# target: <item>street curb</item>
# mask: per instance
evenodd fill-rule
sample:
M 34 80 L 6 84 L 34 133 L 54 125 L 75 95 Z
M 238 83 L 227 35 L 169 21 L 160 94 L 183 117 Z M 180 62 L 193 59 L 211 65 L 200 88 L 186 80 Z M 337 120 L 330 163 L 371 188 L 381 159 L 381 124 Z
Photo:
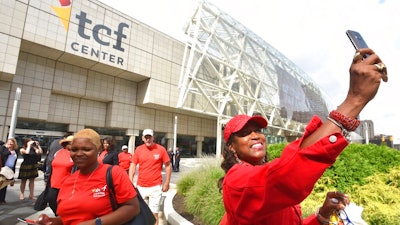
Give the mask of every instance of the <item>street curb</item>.
M 169 225 L 194 225 L 187 220 L 175 211 L 173 207 L 173 199 L 176 193 L 177 192 L 175 188 L 171 189 L 166 193 L 166 196 L 164 206 L 164 211 L 166 219 Z

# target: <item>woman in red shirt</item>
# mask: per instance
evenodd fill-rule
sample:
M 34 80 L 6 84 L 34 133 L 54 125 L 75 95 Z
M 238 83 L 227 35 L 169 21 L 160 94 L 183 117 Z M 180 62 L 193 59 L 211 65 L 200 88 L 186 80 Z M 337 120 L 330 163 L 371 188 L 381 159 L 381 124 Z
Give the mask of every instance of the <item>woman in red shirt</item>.
M 71 147 L 71 143 L 73 139 L 73 136 L 68 136 L 68 137 L 60 140 L 59 143 L 63 148 L 56 152 L 53 159 L 51 163 L 52 169 L 50 180 L 50 188 L 46 197 L 49 203 L 49 205 L 53 212 L 57 215 L 57 198 L 59 191 L 62 186 L 62 184 L 66 178 L 72 173 L 72 169 L 74 164 L 71 158 L 70 153 Z
M 117 166 L 112 169 L 112 177 L 114 185 L 116 202 L 119 206 L 118 210 L 113 211 L 110 200 L 108 187 L 106 183 L 106 173 L 107 169 L 110 165 L 99 163 L 97 160 L 98 153 L 101 145 L 99 134 L 91 129 L 83 129 L 75 134 L 71 146 L 71 157 L 78 169 L 75 173 L 65 179 L 59 192 L 58 199 L 57 217 L 50 217 L 43 214 L 34 222 L 41 225 L 51 224 L 56 225 L 62 224 L 67 225 L 87 224 L 120 225 L 126 223 L 139 213 L 139 203 L 136 196 L 137 194 L 126 172 L 121 167 Z
M 223 194 L 223 199 L 226 212 L 220 224 L 239 225 L 256 225 L 260 224 L 277 225 L 310 225 L 329 224 L 329 220 L 333 212 L 344 208 L 349 202 L 348 196 L 339 192 L 328 192 L 325 201 L 315 214 L 303 220 L 299 204 L 313 191 L 314 185 L 328 167 L 333 164 L 348 143 L 346 137 L 349 131 L 354 131 L 359 124 L 357 117 L 369 101 L 373 99 L 379 88 L 381 80 L 387 82 L 387 73 L 386 68 L 377 55 L 370 49 L 361 49 L 356 52 L 350 70 L 350 86 L 345 101 L 329 114 L 328 120 L 323 123 L 317 116 L 313 117 L 306 129 L 303 137 L 288 145 L 282 153 L 281 157 L 267 163 L 266 152 L 266 137 L 260 130 L 267 126 L 267 121 L 260 116 L 237 115 L 226 124 L 224 131 L 225 146 L 223 152 L 224 159 L 221 166 L 227 174 L 218 182 Z M 362 55 L 370 55 L 363 59 Z
M 119 161 L 119 165 L 122 169 L 126 170 L 127 174 L 129 174 L 129 170 L 132 158 L 132 154 L 129 152 L 128 151 L 128 147 L 127 145 L 123 145 L 121 149 L 121 151 L 118 155 Z

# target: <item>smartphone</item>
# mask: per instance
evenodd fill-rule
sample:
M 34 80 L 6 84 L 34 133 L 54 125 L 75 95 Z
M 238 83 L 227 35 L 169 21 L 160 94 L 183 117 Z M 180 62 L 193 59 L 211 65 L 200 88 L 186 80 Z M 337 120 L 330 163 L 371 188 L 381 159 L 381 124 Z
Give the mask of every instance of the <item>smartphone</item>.
M 352 44 L 356 50 L 363 48 L 368 48 L 368 46 L 363 38 L 359 32 L 351 30 L 347 30 L 346 33 Z M 370 54 L 365 54 L 364 56 L 363 54 L 363 59 L 367 58 L 369 55 Z
M 368 48 L 368 46 L 363 38 L 359 32 L 350 30 L 347 30 L 346 33 L 351 42 L 356 50 L 359 49 L 364 48 Z
M 18 221 L 29 225 L 35 225 L 35 224 L 34 220 L 29 219 L 17 218 Z

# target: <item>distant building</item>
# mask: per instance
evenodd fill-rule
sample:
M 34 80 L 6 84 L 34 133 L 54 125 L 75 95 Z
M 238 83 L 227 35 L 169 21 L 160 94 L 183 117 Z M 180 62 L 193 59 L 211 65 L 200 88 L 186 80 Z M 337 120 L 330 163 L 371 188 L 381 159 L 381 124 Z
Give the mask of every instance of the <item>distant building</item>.
M 3 14 L 0 29 L 0 137 L 4 141 L 9 133 L 16 89 L 22 88 L 15 132 L 16 139 L 20 140 L 30 137 L 40 141 L 43 146 L 67 132 L 73 133 L 84 128 L 94 128 L 102 137 L 111 136 L 119 147 L 127 143 L 132 148 L 141 144 L 141 132 L 146 128 L 152 128 L 160 144 L 170 148 L 174 140 L 174 118 L 177 117 L 176 141 L 181 149 L 188 149 L 198 157 L 204 153 L 220 155 L 222 125 L 234 115 L 259 113 L 268 119 L 267 138 L 269 143 L 295 139 L 302 135 L 306 125 L 314 114 L 325 119 L 332 107 L 326 95 L 308 75 L 280 52 L 236 20 L 208 2 L 202 1 L 186 28 L 187 41 L 183 43 L 98 1 L 64 1 L 50 0 L 46 1 L 0 1 Z
M 375 136 L 374 131 L 374 124 L 372 120 L 362 120 L 359 127 L 357 128 L 356 132 L 364 139 L 369 139 L 374 137 Z

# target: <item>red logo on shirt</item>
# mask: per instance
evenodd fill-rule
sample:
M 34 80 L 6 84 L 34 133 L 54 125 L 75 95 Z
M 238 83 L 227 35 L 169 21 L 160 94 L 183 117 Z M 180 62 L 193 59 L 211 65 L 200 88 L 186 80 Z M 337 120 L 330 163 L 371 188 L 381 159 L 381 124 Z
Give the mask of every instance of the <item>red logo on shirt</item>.
M 94 198 L 98 198 L 106 196 L 105 195 L 105 193 L 107 189 L 107 185 L 105 185 L 101 188 L 96 188 L 92 189 L 93 195 Z

